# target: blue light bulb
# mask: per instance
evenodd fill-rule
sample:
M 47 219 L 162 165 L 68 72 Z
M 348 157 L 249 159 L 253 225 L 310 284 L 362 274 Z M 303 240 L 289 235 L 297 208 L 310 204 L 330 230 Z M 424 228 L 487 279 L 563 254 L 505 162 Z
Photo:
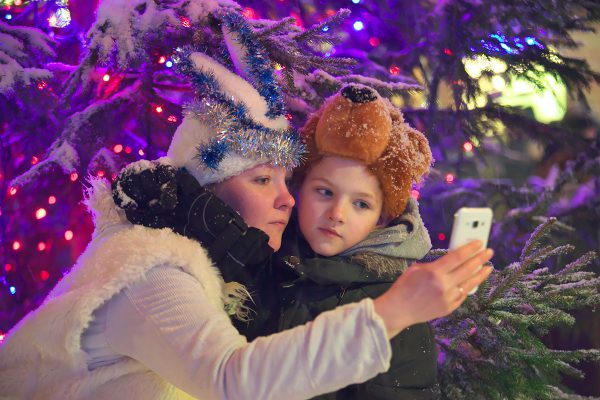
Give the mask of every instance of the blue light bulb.
M 10 285 L 9 290 L 12 296 L 13 295 L 16 293 L 16 288 L 13 286 L 11 286 Z
M 364 27 L 364 25 L 362 21 L 355 21 L 353 25 L 354 30 L 359 31 L 361 31 Z

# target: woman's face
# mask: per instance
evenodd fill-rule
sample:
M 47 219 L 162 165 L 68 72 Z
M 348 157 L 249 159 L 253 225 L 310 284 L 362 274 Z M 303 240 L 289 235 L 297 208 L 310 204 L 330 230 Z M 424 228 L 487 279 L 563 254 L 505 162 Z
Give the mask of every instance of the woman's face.
M 286 183 L 287 171 L 282 167 L 274 167 L 267 164 L 262 164 L 246 171 L 241 174 L 214 185 L 212 192 L 240 214 L 248 226 L 260 229 L 269 236 L 269 246 L 276 251 L 281 247 L 282 234 L 290 218 L 291 210 L 295 203 L 294 199 L 289 192 Z

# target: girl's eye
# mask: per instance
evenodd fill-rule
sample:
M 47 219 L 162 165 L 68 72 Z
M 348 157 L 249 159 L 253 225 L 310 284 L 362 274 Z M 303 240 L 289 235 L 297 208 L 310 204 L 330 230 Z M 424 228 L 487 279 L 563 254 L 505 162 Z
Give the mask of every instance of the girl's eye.
M 271 180 L 271 178 L 269 177 L 264 177 L 260 176 L 262 177 L 256 177 L 254 181 L 260 185 L 267 185 Z
M 332 191 L 326 188 L 315 188 L 316 192 L 321 195 L 327 197 L 331 197 L 333 193 Z
M 369 204 L 370 203 L 368 203 L 364 201 L 358 201 L 354 203 L 358 208 L 363 209 L 369 209 L 371 208 Z

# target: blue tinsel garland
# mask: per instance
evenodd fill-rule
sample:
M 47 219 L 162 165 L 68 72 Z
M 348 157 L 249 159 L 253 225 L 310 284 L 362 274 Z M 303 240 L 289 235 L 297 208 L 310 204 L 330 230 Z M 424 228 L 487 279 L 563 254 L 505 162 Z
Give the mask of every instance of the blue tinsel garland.
M 230 31 L 237 33 L 241 44 L 247 51 L 244 60 L 249 69 L 248 73 L 250 82 L 258 91 L 262 97 L 266 99 L 269 110 L 266 117 L 273 118 L 279 116 L 284 115 L 285 111 L 284 103 L 282 93 L 275 76 L 271 62 L 267 55 L 265 50 L 254 37 L 250 26 L 242 16 L 234 12 L 230 12 L 223 15 L 223 22 Z
M 177 49 L 176 68 L 180 73 L 189 76 L 195 92 L 205 100 L 201 102 L 196 101 L 186 105 L 186 112 L 215 130 L 216 136 L 207 143 L 200 145 L 198 149 L 198 159 L 209 168 L 216 169 L 228 152 L 232 151 L 244 157 L 261 160 L 289 168 L 293 168 L 299 165 L 305 148 L 300 136 L 296 130 L 276 130 L 268 128 L 256 122 L 249 117 L 248 110 L 245 104 L 234 101 L 220 91 L 220 86 L 213 74 L 197 69 L 190 58 L 192 50 L 188 48 Z M 275 97 L 281 100 L 281 113 L 285 112 L 279 87 L 275 84 L 276 93 L 269 92 L 268 85 L 262 85 L 263 91 L 271 93 L 271 99 Z

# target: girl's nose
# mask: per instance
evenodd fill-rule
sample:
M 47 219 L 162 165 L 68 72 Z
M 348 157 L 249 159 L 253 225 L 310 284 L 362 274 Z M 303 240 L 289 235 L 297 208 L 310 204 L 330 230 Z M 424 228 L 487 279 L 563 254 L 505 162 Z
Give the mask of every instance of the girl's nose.
M 334 203 L 329 210 L 329 219 L 334 222 L 339 223 L 343 223 L 345 220 L 345 214 L 343 208 L 339 203 Z

